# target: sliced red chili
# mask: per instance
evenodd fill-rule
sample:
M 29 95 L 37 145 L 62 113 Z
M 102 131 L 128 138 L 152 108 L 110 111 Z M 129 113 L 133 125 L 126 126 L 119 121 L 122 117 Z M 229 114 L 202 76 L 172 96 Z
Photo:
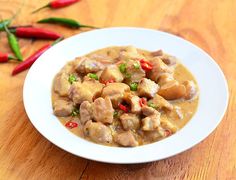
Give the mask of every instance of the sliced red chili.
M 147 105 L 147 99 L 145 98 L 140 98 L 139 103 L 142 108 L 144 105 Z
M 142 69 L 146 71 L 149 71 L 153 69 L 153 65 L 149 62 L 143 59 L 141 59 L 140 62 Z
M 120 109 L 126 113 L 128 112 L 128 108 L 124 105 L 120 104 L 118 105 Z
M 100 82 L 106 85 L 110 83 L 114 83 L 116 81 L 112 79 L 108 80 L 105 80 Z
M 69 123 L 68 121 L 65 125 L 66 127 L 71 129 L 77 127 L 78 125 L 78 123 L 69 121 Z

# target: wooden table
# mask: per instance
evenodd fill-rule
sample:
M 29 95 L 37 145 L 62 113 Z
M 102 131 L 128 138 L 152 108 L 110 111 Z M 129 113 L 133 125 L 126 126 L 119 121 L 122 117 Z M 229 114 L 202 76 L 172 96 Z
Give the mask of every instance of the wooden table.
M 34 24 L 37 20 L 50 16 L 59 16 L 77 19 L 83 23 L 104 27 L 121 26 L 134 26 L 157 29 L 178 35 L 194 43 L 202 48 L 212 56 L 222 68 L 227 78 L 229 85 L 230 99 L 227 113 L 217 129 L 205 140 L 191 149 L 173 157 L 157 162 L 135 165 L 114 165 L 90 161 L 70 154 L 55 146 L 40 135 L 30 122 L 25 112 L 22 97 L 22 89 L 27 71 L 12 78 L 11 72 L 17 63 L 0 64 L 0 179 L 172 179 L 236 179 L 236 75 L 235 71 L 236 65 L 236 20 L 235 16 L 236 0 L 217 0 L 213 1 L 205 0 L 104 0 L 83 0 L 75 5 L 58 10 L 45 10 L 33 15 L 29 13 L 36 8 L 47 3 L 47 0 L 35 1 L 26 0 L 21 12 L 15 20 L 13 25 L 21 25 Z M 24 0 L 0 0 L 0 18 L 9 18 L 21 5 Z M 24 57 L 28 56 L 47 41 L 19 40 Z M 71 30 L 64 27 L 48 25 L 34 25 L 58 31 L 66 37 L 82 32 L 78 30 Z M 4 32 L 0 34 L 0 52 L 10 52 Z

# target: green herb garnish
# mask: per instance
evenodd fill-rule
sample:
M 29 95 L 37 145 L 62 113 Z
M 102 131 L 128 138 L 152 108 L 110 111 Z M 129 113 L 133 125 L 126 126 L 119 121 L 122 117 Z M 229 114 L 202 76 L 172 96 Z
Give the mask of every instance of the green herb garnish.
M 93 79 L 98 80 L 98 78 L 97 74 L 91 73 L 89 73 L 88 76 Z
M 131 91 L 137 91 L 138 84 L 134 82 L 135 83 L 131 83 L 130 86 Z
M 115 118 L 117 118 L 119 113 L 117 112 L 119 111 L 114 111 L 113 116 Z
M 140 68 L 140 64 L 137 62 L 136 62 L 133 64 L 135 69 L 139 69 Z
M 78 108 L 74 107 L 74 109 L 72 111 L 71 116 L 76 117 L 74 116 L 78 116 L 80 112 Z
M 119 65 L 119 69 L 121 73 L 125 73 L 126 71 L 126 65 L 127 64 L 123 63 Z
M 125 73 L 125 78 L 131 78 L 131 74 L 129 73 Z
M 72 84 L 77 81 L 77 77 L 73 74 L 71 74 L 70 76 L 69 74 L 68 82 L 69 80 L 70 84 Z
M 149 101 L 147 104 L 148 104 L 148 106 L 153 108 L 156 109 L 157 107 L 153 102 Z

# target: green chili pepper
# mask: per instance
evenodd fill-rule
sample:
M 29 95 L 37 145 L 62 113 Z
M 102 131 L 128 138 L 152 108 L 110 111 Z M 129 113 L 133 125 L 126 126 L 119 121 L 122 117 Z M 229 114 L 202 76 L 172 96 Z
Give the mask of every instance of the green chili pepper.
M 126 71 L 126 64 L 123 63 L 119 65 L 119 69 L 121 73 L 125 73 Z
M 137 62 L 136 62 L 133 64 L 135 69 L 139 69 L 140 68 L 140 64 Z
M 77 77 L 73 74 L 70 74 L 68 78 L 69 83 L 72 84 L 77 81 Z
M 72 117 L 77 116 L 80 114 L 79 108 L 78 110 L 75 106 L 72 111 L 71 116 L 74 116 Z
M 131 83 L 130 86 L 131 91 L 137 91 L 138 84 L 134 82 L 135 83 Z
M 6 31 L 9 44 L 16 57 L 21 61 L 23 60 L 22 53 L 21 55 L 20 49 L 16 36 L 10 32 L 6 25 L 4 25 L 5 31 Z
M 7 26 L 7 28 L 10 24 L 11 23 L 11 19 L 8 19 L 0 21 L 0 31 L 3 31 L 4 30 L 4 26 Z
M 88 76 L 93 79 L 98 80 L 98 76 L 97 75 L 93 73 L 89 73 Z
M 149 101 L 147 104 L 148 104 L 148 106 L 153 108 L 156 109 L 157 107 L 153 102 Z
M 65 18 L 52 17 L 50 18 L 42 19 L 37 22 L 38 23 L 45 23 L 54 24 L 58 24 L 66 26 L 73 28 L 84 28 L 82 27 L 89 28 L 98 28 L 93 26 L 81 24 L 77 21 L 73 19 Z

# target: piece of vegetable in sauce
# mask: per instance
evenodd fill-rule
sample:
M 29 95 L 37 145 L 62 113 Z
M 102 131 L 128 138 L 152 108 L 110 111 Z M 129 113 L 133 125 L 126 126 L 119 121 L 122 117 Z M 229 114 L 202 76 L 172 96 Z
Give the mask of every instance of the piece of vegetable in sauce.
M 140 62 L 141 66 L 143 70 L 148 71 L 152 70 L 153 67 L 151 63 L 143 59 L 141 59 Z
M 78 123 L 69 121 L 69 123 L 68 121 L 65 125 L 66 127 L 71 129 L 74 128 L 78 127 Z
M 139 104 L 142 108 L 144 105 L 147 105 L 147 99 L 145 98 L 140 98 L 139 103 Z
M 128 112 L 128 107 L 122 104 L 120 104 L 118 105 L 120 109 L 126 113 Z
M 121 73 L 125 73 L 126 71 L 126 65 L 127 64 L 123 63 L 119 65 L 119 69 Z
M 97 75 L 93 73 L 89 73 L 88 76 L 93 79 L 98 80 L 98 76 Z
M 68 80 L 70 83 L 71 84 L 72 84 L 77 81 L 77 77 L 73 74 L 70 74 Z
M 130 87 L 131 91 L 137 91 L 138 85 L 138 83 L 134 83 L 136 82 L 132 83 L 131 82 Z
M 79 108 L 78 110 L 75 106 L 72 111 L 71 116 L 73 116 L 74 117 L 79 115 L 80 113 Z
M 148 101 L 147 105 L 150 107 L 154 108 L 155 110 L 157 108 L 155 104 L 153 102 L 149 101 Z
M 113 117 L 116 118 L 118 117 L 119 113 L 119 112 L 115 110 L 113 114 Z
M 137 62 L 136 62 L 133 64 L 135 69 L 139 69 L 140 68 L 140 64 Z

